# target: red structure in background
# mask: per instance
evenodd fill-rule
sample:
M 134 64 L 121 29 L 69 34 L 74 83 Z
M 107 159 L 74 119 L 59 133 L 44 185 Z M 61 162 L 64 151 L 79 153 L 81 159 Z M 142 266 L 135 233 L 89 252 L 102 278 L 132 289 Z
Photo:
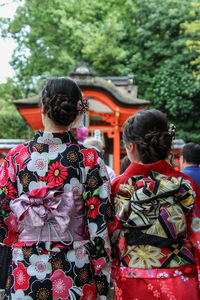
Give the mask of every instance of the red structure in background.
M 175 167 L 174 165 L 174 167 L 176 170 L 181 171 L 180 166 L 180 158 L 181 150 L 185 143 L 182 139 L 176 139 L 178 140 L 174 140 L 172 146 L 173 159 Z
M 83 96 L 88 98 L 89 104 L 89 111 L 86 116 L 85 123 L 89 130 L 90 135 L 92 135 L 96 129 L 100 130 L 105 150 L 105 157 L 106 163 L 113 167 L 118 176 L 120 173 L 120 163 L 123 157 L 126 153 L 122 142 L 122 128 L 123 124 L 128 117 L 143 109 L 147 109 L 149 106 L 149 101 L 143 100 L 137 98 L 137 86 L 133 85 L 133 76 L 109 77 L 95 77 L 93 72 L 85 63 L 72 70 L 70 75 L 78 84 L 82 90 Z M 30 98 L 15 100 L 14 103 L 22 116 L 33 130 L 38 130 L 43 128 L 40 112 L 40 98 L 38 94 L 37 96 Z M 22 140 L 0 140 L 0 151 L 1 155 L 0 162 L 3 161 L 3 157 L 9 150 L 13 146 Z M 176 169 L 179 169 L 179 163 L 180 151 L 184 143 L 174 142 L 173 151 L 175 154 Z
M 120 162 L 125 152 L 121 140 L 122 125 L 127 118 L 140 110 L 149 108 L 149 101 L 140 99 L 137 98 L 137 86 L 133 85 L 133 76 L 113 77 L 95 77 L 93 71 L 85 64 L 81 64 L 70 73 L 70 77 L 74 79 L 82 90 L 83 97 L 87 97 L 89 102 L 89 111 L 86 116 L 86 125 L 88 128 L 91 136 L 97 128 L 100 130 L 102 135 L 102 139 L 104 143 L 107 163 L 113 168 L 118 176 L 120 173 Z M 33 130 L 43 129 L 43 127 L 40 112 L 40 102 L 39 95 L 31 98 L 15 100 L 14 103 L 22 116 Z

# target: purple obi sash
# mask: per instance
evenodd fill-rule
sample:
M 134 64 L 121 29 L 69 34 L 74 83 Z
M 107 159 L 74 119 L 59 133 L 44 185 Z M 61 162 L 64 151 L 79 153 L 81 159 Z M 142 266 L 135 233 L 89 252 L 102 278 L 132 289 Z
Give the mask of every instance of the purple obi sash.
M 55 186 L 55 182 L 54 185 L 49 184 L 45 187 L 32 190 L 29 194 L 24 194 L 10 203 L 11 208 L 18 221 L 19 241 L 53 242 L 62 241 L 79 241 L 84 239 L 84 226 L 85 222 L 84 211 L 84 203 L 81 195 L 76 195 L 72 192 L 63 192 L 60 187 L 60 185 Z

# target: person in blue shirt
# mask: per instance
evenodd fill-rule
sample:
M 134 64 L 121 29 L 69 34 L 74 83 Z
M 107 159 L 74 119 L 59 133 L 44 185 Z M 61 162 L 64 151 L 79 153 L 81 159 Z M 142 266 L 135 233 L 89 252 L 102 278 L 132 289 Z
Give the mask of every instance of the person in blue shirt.
M 186 144 L 185 144 L 182 149 L 180 159 L 180 165 L 182 170 L 181 172 L 193 178 L 200 188 L 200 166 L 199 168 L 200 162 L 200 145 L 196 143 L 191 142 Z

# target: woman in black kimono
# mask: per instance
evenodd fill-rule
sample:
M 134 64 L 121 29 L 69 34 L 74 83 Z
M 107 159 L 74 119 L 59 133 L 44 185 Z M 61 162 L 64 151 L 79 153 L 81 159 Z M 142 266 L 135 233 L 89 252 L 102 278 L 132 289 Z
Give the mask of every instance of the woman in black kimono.
M 77 127 L 83 114 L 88 108 L 87 101 L 83 99 L 79 87 L 72 79 L 62 77 L 50 79 L 46 82 L 41 95 L 42 101 L 41 111 L 44 131 L 38 131 L 31 141 L 17 146 L 10 150 L 0 171 L 0 241 L 12 247 L 12 258 L 5 290 L 5 299 L 65 299 L 96 299 L 97 295 L 102 299 L 106 299 L 109 283 L 109 277 L 110 243 L 107 228 L 108 223 L 112 220 L 112 209 L 110 203 L 110 186 L 105 165 L 99 152 L 92 148 L 88 148 L 74 138 L 69 129 Z

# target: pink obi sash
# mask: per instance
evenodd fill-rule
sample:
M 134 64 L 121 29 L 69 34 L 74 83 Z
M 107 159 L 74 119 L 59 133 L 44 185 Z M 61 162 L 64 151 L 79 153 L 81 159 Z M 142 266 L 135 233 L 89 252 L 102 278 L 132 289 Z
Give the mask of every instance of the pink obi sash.
M 84 203 L 82 198 L 80 195 L 76 195 L 72 192 L 64 192 L 60 189 L 60 185 L 55 186 L 55 184 L 49 184 L 45 187 L 32 190 L 30 193 L 21 195 L 21 196 L 10 203 L 10 206 L 18 222 L 19 237 L 18 241 L 25 242 L 29 241 L 44 242 L 59 242 L 70 241 L 70 245 L 74 240 L 79 241 L 84 239 L 84 226 L 85 222 L 84 213 Z

